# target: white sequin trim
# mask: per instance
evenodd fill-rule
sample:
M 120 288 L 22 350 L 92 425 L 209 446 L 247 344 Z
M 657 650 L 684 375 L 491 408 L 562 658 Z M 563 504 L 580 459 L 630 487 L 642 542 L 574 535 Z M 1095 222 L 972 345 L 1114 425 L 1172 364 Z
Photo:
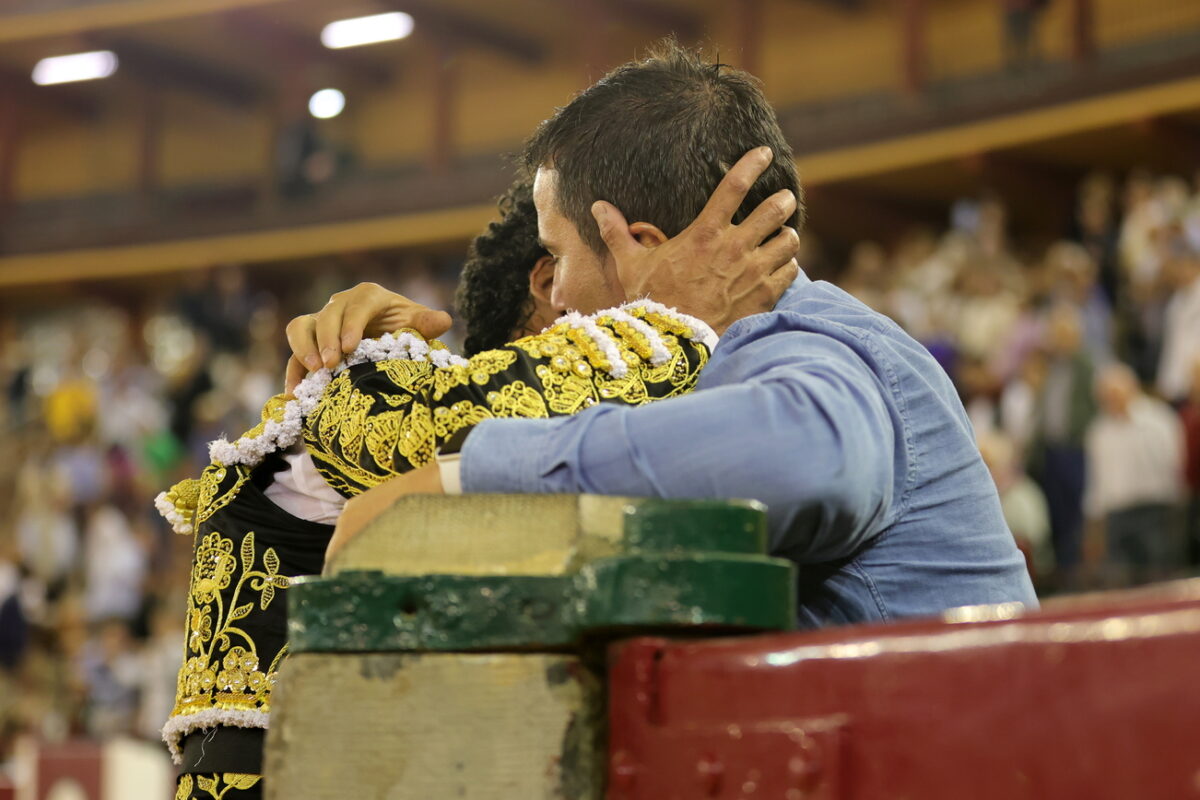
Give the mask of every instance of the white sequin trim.
M 633 316 L 621 308 L 617 308 L 600 313 L 602 317 L 606 316 L 611 318 L 615 321 L 623 322 L 628 324 L 647 339 L 651 348 L 651 365 L 660 366 L 670 360 L 670 353 L 660 333 L 651 325 L 643 320 Z
M 353 365 L 388 360 L 428 361 L 438 367 L 467 366 L 470 361 L 441 347 L 432 347 L 420 337 L 406 332 L 365 340 L 332 371 L 324 368 L 310 374 L 296 387 L 293 398 L 285 404 L 281 420 L 267 419 L 258 435 L 251 437 L 243 436 L 232 442 L 222 437 L 209 445 L 210 461 L 221 466 L 243 465 L 255 466 L 270 453 L 291 447 L 301 437 L 303 421 L 316 407 L 322 394 L 335 374 Z M 627 312 L 642 309 L 676 320 L 688 329 L 691 341 L 704 343 L 711 351 L 718 337 L 705 322 L 645 298 L 587 316 L 572 311 L 557 321 L 584 332 L 596 345 L 608 363 L 607 373 L 618 379 L 628 375 L 629 367 L 613 334 L 597 324 L 596 319 L 607 316 L 630 324 L 647 338 L 652 349 L 651 364 L 660 365 L 669 360 L 670 354 L 660 333 L 651 325 Z M 161 494 L 155 505 L 177 532 L 190 533 L 191 525 Z
M 156 496 L 154 502 L 156 508 L 159 512 L 171 525 L 173 532 L 180 534 L 190 534 L 193 528 L 187 516 L 181 514 L 175 505 L 168 499 L 167 492 L 163 491 Z
M 691 329 L 691 341 L 705 344 L 711 352 L 715 347 L 719 338 L 715 331 L 704 321 L 678 311 L 672 308 L 646 298 L 629 302 L 620 307 L 627 311 L 639 308 L 671 318 Z
M 353 352 L 334 370 L 322 369 L 309 374 L 294 390 L 294 399 L 285 403 L 282 421 L 270 420 L 264 423 L 261 433 L 254 437 L 242 437 L 232 443 L 223 437 L 210 443 L 209 454 L 213 463 L 224 466 L 239 464 L 255 467 L 267 455 L 278 450 L 287 449 L 301 437 L 303 420 L 316 408 L 322 394 L 334 375 L 351 366 L 363 363 L 390 360 L 428 361 L 440 367 L 468 365 L 469 361 L 442 348 L 434 348 L 417 336 L 404 332 L 399 334 L 385 334 L 377 339 L 363 340 Z
M 576 312 L 570 312 L 558 320 L 559 323 L 564 323 L 575 329 L 583 331 L 599 348 L 608 364 L 607 372 L 614 378 L 620 379 L 628 374 L 628 367 L 621 355 L 620 349 L 613 336 L 596 324 L 595 317 L 588 317 Z M 599 316 L 605 312 L 600 312 Z
M 651 363 L 657 367 L 670 359 L 670 353 L 660 332 L 650 324 L 629 313 L 634 310 L 642 310 L 669 318 L 679 323 L 688 330 L 689 341 L 704 344 L 711 352 L 715 347 L 719 337 L 708 324 L 697 318 L 681 313 L 674 309 L 648 299 L 642 299 L 625 303 L 618 307 L 600 311 L 593 315 L 585 316 L 577 312 L 571 312 L 559 318 L 555 324 L 565 324 L 585 332 L 601 350 L 609 364 L 608 373 L 615 378 L 622 378 L 628 374 L 628 366 L 621 356 L 620 348 L 612 335 L 595 321 L 607 317 L 629 323 L 648 338 L 652 350 Z

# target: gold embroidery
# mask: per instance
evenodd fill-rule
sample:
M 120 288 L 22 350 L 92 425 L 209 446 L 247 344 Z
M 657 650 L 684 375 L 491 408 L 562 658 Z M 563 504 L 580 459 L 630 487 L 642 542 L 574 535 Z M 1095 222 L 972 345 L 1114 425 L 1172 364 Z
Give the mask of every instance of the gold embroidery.
M 434 366 L 428 361 L 415 361 L 399 359 L 389 359 L 375 363 L 377 370 L 386 374 L 389 380 L 401 389 L 410 389 L 428 377 Z
M 653 356 L 653 349 L 647 337 L 638 331 L 629 323 L 622 320 L 616 322 L 605 316 L 598 321 L 603 324 L 608 323 L 620 338 L 622 343 L 634 351 L 640 358 L 648 361 Z
M 418 467 L 430 462 L 433 458 L 434 450 L 434 429 L 431 406 L 424 404 L 415 404 L 404 416 L 400 424 L 400 437 L 396 448 L 400 455 L 407 459 L 413 467 Z
M 595 385 L 589 380 L 572 373 L 565 359 L 560 363 L 555 363 L 561 356 L 551 360 L 552 366 L 540 365 L 536 368 L 536 374 L 541 382 L 547 406 L 551 413 L 559 415 L 573 414 L 599 401 L 595 394 Z
M 165 499 L 174 509 L 180 520 L 180 524 L 193 525 L 200 497 L 200 480 L 188 477 L 172 486 L 165 494 Z M 190 532 L 190 529 L 183 529 L 183 533 Z
M 598 345 L 586 331 L 576 328 L 570 328 L 566 334 L 569 341 L 587 358 L 591 365 L 598 369 L 609 370 L 612 366 Z
M 542 395 L 522 381 L 516 381 L 504 386 L 499 390 L 489 392 L 486 399 L 493 413 L 501 417 L 543 418 L 549 416 L 545 401 Z
M 435 371 L 432 395 L 434 401 L 441 400 L 448 392 L 457 387 L 467 385 L 470 379 L 470 372 L 466 366 L 454 365 Z
M 636 405 L 690 391 L 708 359 L 707 349 L 682 340 L 692 332 L 669 318 L 631 311 L 662 331 L 670 359 L 657 366 L 649 365 L 650 341 L 627 322 L 602 319 L 620 356 L 631 368 L 619 380 L 608 373 L 606 357 L 592 338 L 564 323 L 539 336 L 527 337 L 506 348 L 477 356 L 466 365 L 437 368 L 426 362 L 384 361 L 371 370 L 344 371 L 334 378 L 304 423 L 305 441 L 319 471 L 333 488 L 349 497 L 432 459 L 436 446 L 457 431 L 492 417 L 542 417 L 574 413 L 604 400 Z M 287 647 L 278 650 L 264 670 L 267 642 L 255 642 L 246 627 L 261 637 L 248 617 L 271 606 L 278 589 L 288 588 L 288 578 L 279 574 L 280 560 L 271 547 L 258 555 L 252 531 L 239 540 L 211 530 L 198 537 L 189 598 L 184 666 L 180 671 L 175 716 L 210 710 L 268 711 L 273 681 Z M 250 476 L 249 467 L 212 465 L 192 487 L 178 487 L 172 502 L 186 502 L 185 492 L 195 491 L 196 529 L 236 496 Z M 273 399 L 263 417 L 271 420 L 282 413 L 282 402 Z
M 486 384 L 496 375 L 511 367 L 517 361 L 517 354 L 511 350 L 503 349 L 482 352 L 471 358 L 468 366 L 454 366 L 438 369 L 434 375 L 432 399 L 438 401 L 455 388 L 468 385 L 469 381 L 481 386 Z
M 233 540 L 216 531 L 211 531 L 201 539 L 195 551 L 188 602 L 188 626 L 184 664 L 180 672 L 175 714 L 194 712 L 212 707 L 267 710 L 269 695 L 276 678 L 277 655 L 267 673 L 261 671 L 256 641 L 236 622 L 249 616 L 257 606 L 264 612 L 274 599 L 276 589 L 287 589 L 289 577 L 279 574 L 280 560 L 273 547 L 262 552 L 262 569 L 255 569 L 255 533 L 246 531 L 235 558 Z M 258 599 L 239 604 L 244 591 L 258 593 Z M 232 585 L 233 589 L 226 605 L 224 592 Z
M 214 800 L 222 800 L 230 790 L 248 790 L 258 784 L 261 779 L 260 775 L 240 773 L 218 773 L 198 774 L 194 775 L 187 773 L 180 775 L 176 795 L 176 800 L 192 800 L 193 786 L 201 792 L 205 793 Z
M 468 400 L 464 400 L 456 403 L 449 407 L 441 406 L 433 410 L 433 422 L 434 434 L 443 439 L 448 438 L 460 429 L 473 426 L 485 419 L 492 418 L 494 414 L 485 407 L 479 406 Z
M 249 470 L 241 466 L 226 467 L 214 464 L 204 470 L 199 481 L 196 515 L 194 524 L 197 528 L 216 512 L 232 501 L 249 476 Z M 231 486 L 223 486 L 230 473 L 232 469 L 234 479 Z

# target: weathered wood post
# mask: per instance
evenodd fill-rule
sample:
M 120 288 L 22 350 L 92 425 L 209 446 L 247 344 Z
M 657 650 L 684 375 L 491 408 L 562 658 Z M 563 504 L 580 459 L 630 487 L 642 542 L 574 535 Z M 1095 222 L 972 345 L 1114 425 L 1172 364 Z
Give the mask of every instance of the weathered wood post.
M 413 497 L 401 501 L 335 555 L 322 578 L 303 579 L 289 591 L 290 655 L 281 672 L 265 759 L 267 797 L 416 799 L 443 798 L 563 798 L 597 800 L 603 796 L 606 752 L 603 646 L 617 638 L 649 632 L 690 635 L 789 629 L 794 626 L 795 578 L 791 562 L 767 557 L 764 508 L 755 503 L 680 502 L 582 496 L 481 496 Z

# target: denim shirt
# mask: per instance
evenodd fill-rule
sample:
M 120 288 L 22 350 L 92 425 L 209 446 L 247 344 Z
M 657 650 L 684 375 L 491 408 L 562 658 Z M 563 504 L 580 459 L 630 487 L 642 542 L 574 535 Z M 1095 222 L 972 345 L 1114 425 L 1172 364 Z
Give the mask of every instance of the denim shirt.
M 799 619 L 804 628 L 936 614 L 956 606 L 1017 601 L 1036 608 L 1037 602 L 1023 559 L 1003 518 L 998 496 L 975 443 L 972 428 L 951 381 L 925 348 L 891 321 L 827 282 L 814 282 L 801 274 L 773 311 L 739 320 L 723 334 L 693 394 L 641 407 L 602 405 L 568 418 L 483 420 L 464 442 L 461 466 L 462 489 L 473 492 L 587 493 L 676 498 L 755 498 L 767 504 L 771 551 L 799 564 Z

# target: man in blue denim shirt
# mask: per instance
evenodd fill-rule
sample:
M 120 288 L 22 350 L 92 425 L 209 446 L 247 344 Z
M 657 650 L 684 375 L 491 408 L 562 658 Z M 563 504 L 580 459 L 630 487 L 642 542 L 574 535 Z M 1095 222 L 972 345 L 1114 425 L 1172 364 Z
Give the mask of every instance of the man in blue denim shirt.
M 742 209 L 753 209 L 765 200 L 762 187 L 796 186 L 792 160 L 768 105 L 742 74 L 705 64 L 677 50 L 617 70 L 546 122 L 527 147 L 527 164 L 538 171 L 534 191 L 542 243 L 557 260 L 552 303 L 590 313 L 645 294 L 702 318 L 723 333 L 693 395 L 640 407 L 597 406 L 570 418 L 483 420 L 465 437 L 458 460 L 392 480 L 406 492 L 449 491 L 490 492 L 573 492 L 678 498 L 753 497 L 768 504 L 772 551 L 800 565 L 800 617 L 805 627 L 936 614 L 954 606 L 1008 602 L 1037 605 L 1025 564 L 1004 522 L 995 488 L 977 450 L 970 424 L 950 380 L 926 350 L 891 321 L 830 284 L 778 271 L 791 282 L 773 311 L 745 316 L 743 299 L 753 291 L 664 256 L 719 178 L 720 170 L 755 143 L 771 144 L 758 171 L 767 170 Z M 776 228 L 798 218 L 791 190 L 778 192 Z M 795 240 L 786 226 L 760 250 Z M 756 210 L 743 223 L 755 230 Z
M 773 312 L 751 316 L 733 324 L 721 338 L 692 395 L 642 407 L 601 406 L 578 415 L 550 420 L 485 420 L 465 439 L 460 462 L 462 489 L 469 492 L 571 492 L 680 498 L 753 497 L 767 503 L 772 552 L 800 564 L 800 618 L 805 627 L 935 614 L 955 606 L 1016 601 L 1037 607 L 1024 562 L 1002 517 L 997 493 L 975 445 L 972 429 L 951 382 L 925 349 L 892 322 L 832 285 L 799 276 Z

